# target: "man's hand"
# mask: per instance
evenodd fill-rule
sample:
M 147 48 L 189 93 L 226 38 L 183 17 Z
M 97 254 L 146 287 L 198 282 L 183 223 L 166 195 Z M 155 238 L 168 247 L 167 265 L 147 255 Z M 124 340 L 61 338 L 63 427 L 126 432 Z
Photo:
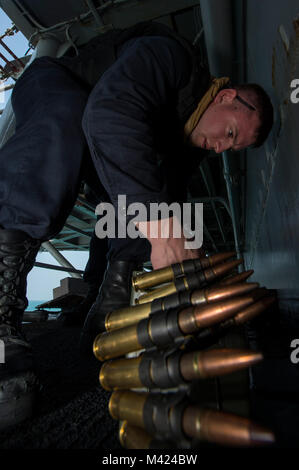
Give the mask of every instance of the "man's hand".
M 182 228 L 179 222 L 176 218 L 168 218 L 155 221 L 151 221 L 139 222 L 137 225 L 139 231 L 143 233 L 150 242 L 152 247 L 151 258 L 153 269 L 157 269 L 162 268 L 171 264 L 177 263 L 187 259 L 194 259 L 205 255 L 202 249 L 186 249 L 185 244 L 187 241 L 183 233 Z
M 162 268 L 169 265 L 180 262 L 187 259 L 194 259 L 200 257 L 199 250 L 193 250 L 185 249 L 184 246 L 186 239 L 184 238 L 170 238 L 168 239 L 159 239 L 155 240 L 152 244 L 151 259 L 153 269 L 157 269 Z

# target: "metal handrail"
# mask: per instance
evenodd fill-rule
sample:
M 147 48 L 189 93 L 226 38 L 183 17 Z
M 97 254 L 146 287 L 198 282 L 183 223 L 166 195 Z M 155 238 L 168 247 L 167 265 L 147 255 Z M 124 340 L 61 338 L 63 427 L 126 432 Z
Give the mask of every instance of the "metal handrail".
M 45 263 L 37 262 L 35 262 L 34 265 L 36 267 L 44 268 L 49 269 L 60 271 L 69 272 L 80 274 L 84 274 L 84 271 L 73 268 L 71 268 L 60 266 L 53 265 Z

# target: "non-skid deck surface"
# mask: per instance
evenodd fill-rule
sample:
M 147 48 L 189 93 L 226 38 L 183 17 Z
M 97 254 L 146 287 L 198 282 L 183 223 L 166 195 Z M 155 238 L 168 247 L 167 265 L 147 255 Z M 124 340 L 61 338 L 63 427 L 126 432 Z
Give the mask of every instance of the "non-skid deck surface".
M 111 418 L 108 412 L 108 403 L 110 394 L 102 389 L 99 384 L 98 377 L 100 369 L 100 363 L 93 358 L 87 359 L 80 356 L 78 347 L 80 334 L 80 327 L 64 327 L 58 322 L 54 320 L 43 323 L 23 325 L 27 339 L 31 342 L 34 353 L 36 372 L 40 381 L 40 389 L 38 393 L 35 406 L 34 415 L 31 419 L 0 435 L 0 449 L 120 449 L 118 438 L 118 423 Z

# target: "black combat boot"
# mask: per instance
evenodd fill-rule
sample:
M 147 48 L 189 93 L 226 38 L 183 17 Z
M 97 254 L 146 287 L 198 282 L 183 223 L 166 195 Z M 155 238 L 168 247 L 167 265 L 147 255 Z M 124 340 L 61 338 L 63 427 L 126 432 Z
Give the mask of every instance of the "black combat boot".
M 41 241 L 34 240 L 23 232 L 16 230 L 6 230 L 0 228 L 0 431 L 19 423 L 31 415 L 37 380 L 33 370 L 33 365 L 31 347 L 21 332 L 21 326 L 23 313 L 29 303 L 26 298 L 27 274 L 32 269 Z
M 92 354 L 93 342 L 98 333 L 105 331 L 105 318 L 108 313 L 114 310 L 129 306 L 131 294 L 131 280 L 133 270 L 137 269 L 138 264 L 136 262 L 126 261 L 114 261 L 108 264 L 98 295 L 86 318 L 81 335 L 80 342 L 80 349 L 83 354 L 88 355 Z

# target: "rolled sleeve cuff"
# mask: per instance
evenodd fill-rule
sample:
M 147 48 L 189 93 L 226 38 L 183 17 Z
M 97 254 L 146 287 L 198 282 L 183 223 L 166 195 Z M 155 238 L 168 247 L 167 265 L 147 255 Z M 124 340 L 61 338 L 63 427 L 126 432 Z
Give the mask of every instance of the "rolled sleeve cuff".
M 112 200 L 113 205 L 115 210 L 116 218 L 126 218 L 127 222 L 134 218 L 134 220 L 146 221 L 153 220 L 160 220 L 161 218 L 168 217 L 168 207 L 171 203 L 169 195 L 165 192 L 161 192 L 159 193 L 129 195 L 120 195 Z

